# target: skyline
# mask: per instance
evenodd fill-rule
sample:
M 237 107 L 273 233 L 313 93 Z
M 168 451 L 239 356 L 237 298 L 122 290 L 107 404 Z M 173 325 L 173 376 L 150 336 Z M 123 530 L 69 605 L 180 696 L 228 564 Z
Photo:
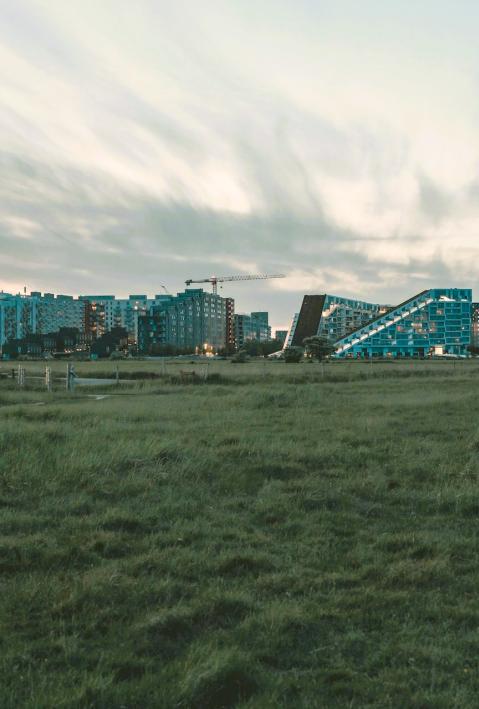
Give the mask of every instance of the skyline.
M 226 2 L 139 2 L 65 3 L 55 0 L 0 2 L 0 244 L 3 266 L 0 287 L 7 291 L 37 290 L 77 294 L 97 291 L 111 293 L 157 292 L 161 282 L 172 292 L 182 289 L 186 279 L 239 273 L 287 273 L 286 280 L 230 285 L 219 293 L 233 297 L 243 311 L 269 310 L 274 328 L 286 328 L 304 293 L 326 292 L 377 302 L 400 302 L 404 297 L 433 285 L 477 287 L 479 207 L 479 138 L 477 134 L 479 55 L 474 35 L 479 9 L 470 2 L 423 2 L 419 9 L 398 4 L 300 1 Z

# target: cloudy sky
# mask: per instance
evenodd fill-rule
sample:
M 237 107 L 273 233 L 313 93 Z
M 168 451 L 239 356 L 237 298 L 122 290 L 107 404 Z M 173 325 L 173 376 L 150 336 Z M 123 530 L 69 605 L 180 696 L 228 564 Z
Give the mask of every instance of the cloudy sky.
M 273 325 L 286 326 L 305 293 L 325 292 L 391 303 L 429 286 L 471 286 L 479 298 L 479 45 L 477 38 L 479 7 L 474 0 L 149 0 L 0 0 L 0 288 L 75 293 L 156 293 L 161 282 L 173 292 L 182 289 L 185 278 L 260 272 L 289 274 L 286 279 L 223 287 L 222 293 L 234 295 L 238 310 L 270 309 Z

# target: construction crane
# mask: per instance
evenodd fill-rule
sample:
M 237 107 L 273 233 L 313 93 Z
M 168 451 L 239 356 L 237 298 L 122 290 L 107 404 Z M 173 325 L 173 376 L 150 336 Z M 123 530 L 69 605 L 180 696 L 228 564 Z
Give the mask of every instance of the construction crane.
M 191 279 L 186 280 L 185 283 L 188 287 L 193 283 L 197 284 L 202 283 L 212 283 L 212 290 L 213 294 L 217 294 L 218 283 L 238 281 L 260 280 L 278 278 L 283 278 L 287 277 L 283 274 L 268 275 L 266 274 L 259 274 L 257 275 L 247 275 L 225 276 L 218 277 L 214 276 L 207 278 L 197 280 Z

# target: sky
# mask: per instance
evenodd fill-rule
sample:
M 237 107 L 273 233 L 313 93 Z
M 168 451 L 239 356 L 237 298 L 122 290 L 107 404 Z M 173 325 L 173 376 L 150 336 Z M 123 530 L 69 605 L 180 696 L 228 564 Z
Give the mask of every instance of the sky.
M 479 44 L 477 40 L 479 5 L 473 0 L 174 0 L 0 0 L 0 290 L 36 290 L 63 293 L 150 293 L 182 291 L 186 278 L 263 273 L 285 273 L 287 278 L 225 285 L 219 293 L 235 297 L 237 311 L 270 310 L 272 327 L 287 327 L 304 294 L 326 292 L 392 305 L 427 287 L 471 287 L 479 299 Z

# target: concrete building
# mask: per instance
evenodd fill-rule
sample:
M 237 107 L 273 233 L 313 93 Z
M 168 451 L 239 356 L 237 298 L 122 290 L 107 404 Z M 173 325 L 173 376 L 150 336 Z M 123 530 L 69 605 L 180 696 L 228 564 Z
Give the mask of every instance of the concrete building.
M 229 311 L 229 304 L 227 307 L 226 299 L 216 294 L 206 292 L 202 289 L 187 289 L 179 294 L 169 303 L 165 307 L 166 314 L 165 329 L 166 342 L 182 349 L 197 348 L 201 350 L 215 351 L 226 348 L 227 338 L 227 318 Z
M 86 331 L 86 307 L 84 303 L 70 296 L 62 295 L 55 296 L 49 293 L 33 292 L 29 295 L 0 293 L 0 346 L 4 345 L 8 340 L 13 339 L 21 340 L 31 334 L 45 334 L 59 331 L 63 328 L 75 328 L 82 333 Z
M 288 334 L 288 330 L 276 330 L 275 332 L 274 339 L 281 343 L 283 346 L 285 342 Z
M 235 345 L 236 349 L 242 349 L 246 341 L 256 340 L 263 343 L 271 340 L 271 328 L 269 325 L 269 314 L 265 311 L 257 311 L 250 314 L 236 314 L 234 319 L 235 325 Z
M 235 348 L 235 322 L 234 303 L 234 299 L 229 297 L 225 299 L 226 301 L 226 350 L 229 352 L 233 352 Z
M 29 297 L 35 304 L 36 317 L 35 332 L 42 334 L 56 332 L 64 328 L 75 328 L 82 332 L 86 331 L 86 304 L 83 302 L 68 295 L 56 295 L 49 293 L 42 294 L 39 292 L 32 292 Z
M 34 302 L 30 299 L 23 296 L 10 294 L 2 292 L 0 294 L 0 348 L 10 339 L 20 339 L 36 331 L 36 308 Z
M 154 308 L 169 302 L 174 298 L 170 295 L 158 294 L 153 298 L 148 298 L 147 294 L 134 294 L 124 298 L 117 298 L 113 295 L 81 295 L 78 299 L 88 303 L 87 318 L 93 337 L 102 335 L 118 327 L 125 328 L 128 333 L 129 344 L 136 344 L 138 340 L 138 316 L 152 313 Z
M 251 313 L 252 324 L 257 340 L 261 342 L 271 341 L 271 328 L 269 324 L 269 313 L 266 311 L 256 311 Z
M 479 303 L 476 302 L 471 304 L 471 345 L 476 348 L 479 348 Z
M 224 298 L 216 294 L 206 292 L 202 289 L 187 289 L 175 296 L 157 296 L 148 313 L 141 314 L 138 318 L 138 348 L 140 353 L 149 354 L 163 346 L 170 346 L 181 351 L 209 351 L 213 352 L 226 349 L 231 342 L 232 322 L 234 315 L 234 301 L 230 298 Z
M 166 312 L 163 310 L 157 310 L 155 313 L 140 314 L 138 318 L 138 339 L 137 343 L 138 349 L 138 353 L 144 355 L 161 354 L 161 348 L 166 347 Z
M 144 294 L 139 295 L 135 294 L 123 299 L 117 298 L 113 295 L 83 295 L 78 298 L 82 301 L 88 302 L 90 307 L 90 312 L 95 314 L 94 323 L 96 319 L 96 330 L 99 336 L 110 331 L 114 328 L 121 327 L 127 329 L 129 341 L 132 344 L 137 342 L 138 336 L 138 315 L 147 313 L 154 303 L 156 299 L 150 299 Z
M 235 314 L 234 319 L 235 347 L 238 350 L 242 349 L 247 341 L 253 340 L 254 338 L 251 322 L 251 316 L 246 314 Z

